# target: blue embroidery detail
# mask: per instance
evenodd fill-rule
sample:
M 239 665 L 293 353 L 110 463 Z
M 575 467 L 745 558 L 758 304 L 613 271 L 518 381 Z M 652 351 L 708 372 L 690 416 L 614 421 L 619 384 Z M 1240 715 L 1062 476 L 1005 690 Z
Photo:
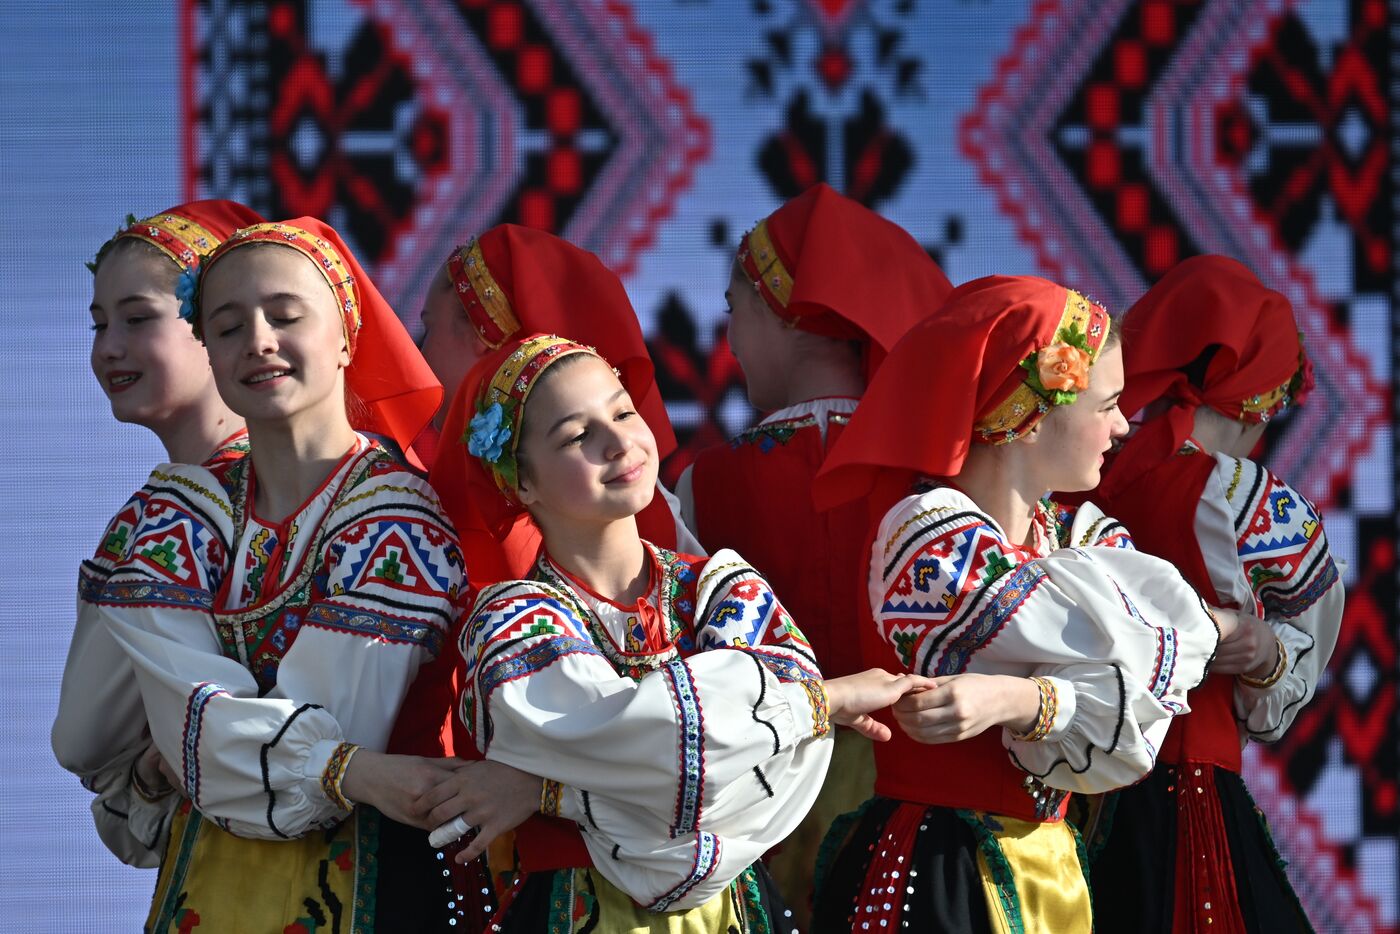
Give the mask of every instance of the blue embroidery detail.
M 957 637 L 950 642 L 937 666 L 935 675 L 962 674 L 973 655 L 993 639 L 1000 630 L 1048 575 L 1036 563 L 1026 563 L 1006 575 L 1005 582 L 998 594 Z
M 680 782 L 678 790 L 675 820 L 671 830 L 672 837 L 693 832 L 697 826 L 703 789 L 703 721 L 695 684 L 687 664 L 681 659 L 674 659 L 663 666 L 679 713 L 679 738 Z
M 183 770 L 185 787 L 195 805 L 199 806 L 200 772 L 198 758 L 198 746 L 203 716 L 209 702 L 216 696 L 228 694 L 220 685 L 210 682 L 204 682 L 197 686 L 189 698 L 183 740 Z

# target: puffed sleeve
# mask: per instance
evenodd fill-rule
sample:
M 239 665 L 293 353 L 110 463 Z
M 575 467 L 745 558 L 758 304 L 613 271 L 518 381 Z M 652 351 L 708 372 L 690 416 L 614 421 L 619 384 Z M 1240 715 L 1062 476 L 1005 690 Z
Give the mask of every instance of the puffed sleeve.
M 351 743 L 382 751 L 385 747 L 400 705 L 420 665 L 441 648 L 463 580 L 462 559 L 433 493 L 424 481 L 403 470 L 377 474 L 356 485 L 325 517 L 319 549 L 311 559 L 322 562 L 326 592 L 308 606 L 278 667 L 275 684 L 265 695 L 244 665 L 225 654 L 210 610 L 227 564 L 232 512 L 207 470 L 174 467 L 172 484 L 154 491 L 136 535 L 131 557 L 113 573 L 103 593 L 107 623 L 134 667 L 157 746 L 181 776 L 185 791 L 199 810 L 235 834 L 270 839 L 293 837 L 344 819 L 338 769 Z
M 880 636 L 892 645 L 909 671 L 927 676 L 975 673 L 1044 677 L 1053 688 L 1050 718 L 1035 740 L 1018 740 L 1006 729 L 1002 740 L 1017 766 L 1054 787 L 1088 794 L 1132 784 L 1149 772 L 1173 714 L 1187 711 L 1186 694 L 1200 682 L 1218 641 L 1218 630 L 1201 600 L 1170 564 L 1134 550 L 1123 528 L 1089 505 L 1079 508 L 1069 532 L 1069 546 L 1028 562 L 1008 548 L 999 530 L 965 495 L 945 487 L 904 499 L 885 515 L 874 544 L 869 582 L 872 611 Z
M 141 742 L 146 726 L 145 714 L 130 663 L 101 621 L 99 596 L 114 568 L 129 554 L 132 535 L 150 493 L 144 486 L 119 510 L 108 525 L 93 556 L 80 564 L 75 624 L 61 684 L 58 710 L 51 732 L 51 742 L 58 763 L 83 779 L 110 766 L 114 759 L 129 752 Z
M 1263 467 L 1251 461 L 1217 453 L 1216 466 L 1206 484 L 1195 519 L 1196 536 L 1220 603 L 1253 612 L 1267 622 L 1287 653 L 1287 666 L 1281 679 L 1267 687 L 1256 689 L 1236 679 L 1235 712 L 1252 739 L 1272 742 L 1283 735 L 1300 709 L 1312 699 L 1320 674 L 1329 661 L 1338 636 L 1346 597 L 1340 574 L 1330 552 L 1320 516 L 1311 502 Z
M 696 599 L 693 655 L 676 657 L 636 680 L 616 674 L 564 594 L 532 582 L 510 582 L 487 589 L 480 595 L 462 638 L 469 679 L 462 710 L 485 756 L 564 784 L 561 815 L 577 821 L 598 871 L 639 903 L 657 911 L 688 908 L 707 902 L 772 845 L 782 840 L 806 814 L 821 785 L 830 754 L 824 690 L 806 642 L 761 577 L 731 551 L 721 551 L 703 567 Z

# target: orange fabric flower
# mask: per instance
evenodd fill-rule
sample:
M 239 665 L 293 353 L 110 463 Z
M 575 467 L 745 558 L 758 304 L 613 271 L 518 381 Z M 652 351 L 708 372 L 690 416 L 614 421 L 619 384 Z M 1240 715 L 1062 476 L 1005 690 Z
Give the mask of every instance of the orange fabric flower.
M 1080 348 L 1064 343 L 1056 343 L 1043 348 L 1038 355 L 1038 373 L 1042 386 L 1048 391 L 1062 391 L 1075 392 L 1085 390 L 1089 387 L 1089 369 L 1092 361 L 1090 355 Z

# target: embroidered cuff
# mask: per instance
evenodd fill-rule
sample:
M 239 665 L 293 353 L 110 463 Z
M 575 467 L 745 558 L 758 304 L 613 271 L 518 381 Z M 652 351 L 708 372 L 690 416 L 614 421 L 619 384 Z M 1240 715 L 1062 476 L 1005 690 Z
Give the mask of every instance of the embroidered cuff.
M 351 811 L 355 805 L 345 797 L 342 791 L 342 785 L 345 773 L 354 754 L 360 747 L 353 743 L 341 742 L 332 753 L 321 775 L 321 787 L 328 800 L 342 810 Z

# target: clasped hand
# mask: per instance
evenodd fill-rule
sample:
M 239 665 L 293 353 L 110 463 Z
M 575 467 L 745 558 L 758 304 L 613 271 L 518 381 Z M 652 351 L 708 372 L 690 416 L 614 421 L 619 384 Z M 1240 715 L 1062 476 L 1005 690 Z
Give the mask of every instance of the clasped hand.
M 430 831 L 460 815 L 477 833 L 467 846 L 455 859 L 464 864 L 482 854 L 494 839 L 520 825 L 539 809 L 542 779 L 498 762 L 391 755 L 360 749 L 354 755 L 341 786 L 346 798 L 373 806 L 393 820 Z

